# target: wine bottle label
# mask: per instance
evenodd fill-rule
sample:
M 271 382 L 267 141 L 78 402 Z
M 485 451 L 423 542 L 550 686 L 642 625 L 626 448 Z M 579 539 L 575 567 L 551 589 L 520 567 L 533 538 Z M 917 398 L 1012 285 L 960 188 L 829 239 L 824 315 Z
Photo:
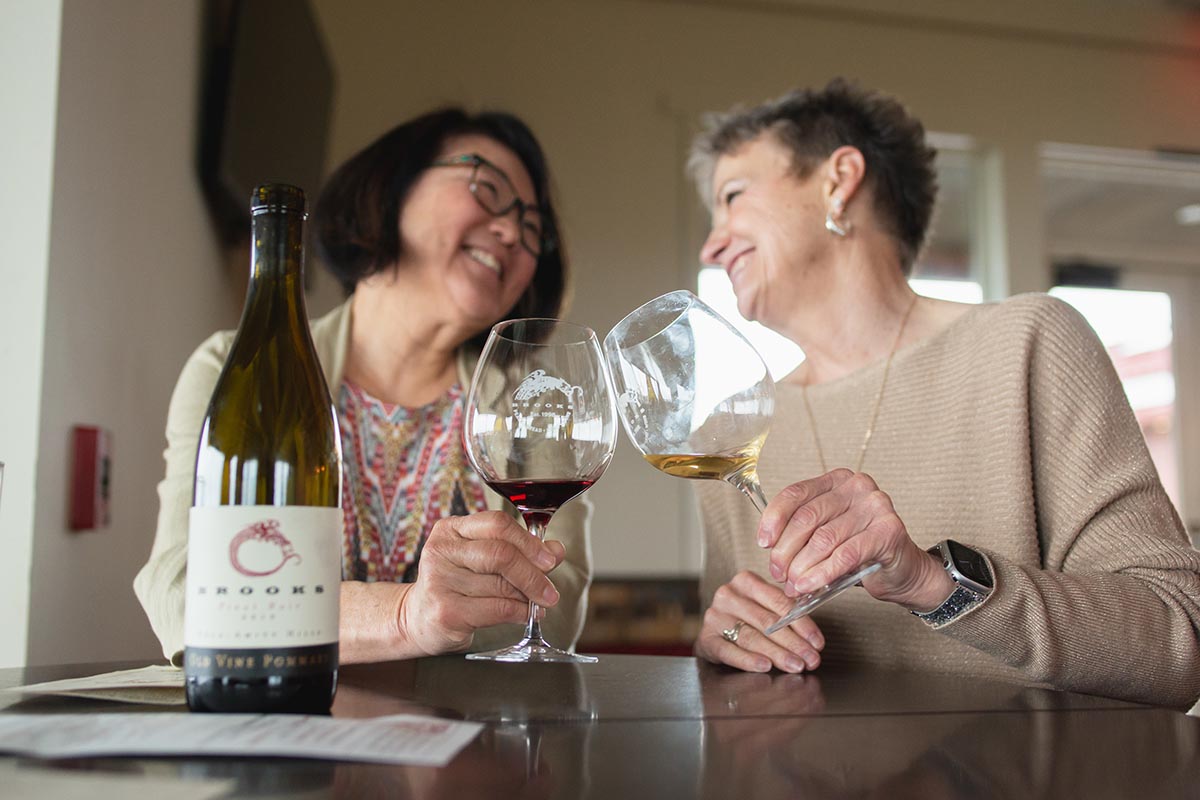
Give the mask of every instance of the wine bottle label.
M 337 642 L 342 538 L 342 512 L 340 508 L 296 506 L 204 506 L 190 509 L 184 639 L 186 648 L 225 649 L 301 648 Z

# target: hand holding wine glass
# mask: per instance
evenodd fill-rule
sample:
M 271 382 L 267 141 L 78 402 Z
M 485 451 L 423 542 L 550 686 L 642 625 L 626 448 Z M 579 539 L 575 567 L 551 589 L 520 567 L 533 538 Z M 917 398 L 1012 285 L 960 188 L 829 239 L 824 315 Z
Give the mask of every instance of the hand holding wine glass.
M 769 430 L 774 408 L 774 383 L 759 353 L 732 325 L 690 292 L 681 290 L 655 298 L 627 315 L 606 337 L 604 345 L 618 395 L 618 404 L 627 435 L 651 465 L 676 477 L 726 480 L 744 493 L 762 513 L 767 506 L 757 475 L 758 456 Z M 880 568 L 873 562 L 798 597 L 792 609 L 764 631 L 769 635 L 794 622 Z M 727 642 L 736 643 L 740 629 L 728 628 Z
M 485 346 L 470 389 L 464 432 L 465 450 L 470 461 L 485 483 L 512 503 L 521 512 L 530 533 L 543 540 L 547 525 L 558 508 L 586 490 L 598 479 L 612 459 L 616 438 L 616 410 L 609 377 L 593 330 L 554 319 L 518 319 L 495 325 Z M 524 638 L 513 646 L 494 651 L 470 654 L 467 658 L 521 662 L 591 662 L 597 659 L 556 648 L 542 638 L 537 604 L 531 600 Z

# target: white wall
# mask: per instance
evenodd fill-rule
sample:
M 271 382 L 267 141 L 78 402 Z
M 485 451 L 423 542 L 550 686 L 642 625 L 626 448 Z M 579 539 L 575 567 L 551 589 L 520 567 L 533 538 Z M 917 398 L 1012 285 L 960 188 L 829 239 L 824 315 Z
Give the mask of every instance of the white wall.
M 1015 0 L 997 11 L 946 0 L 913 0 L 902 10 L 883 0 L 702 0 L 525 0 L 513 4 L 485 0 L 313 0 L 334 56 L 339 83 L 331 156 L 340 160 L 403 118 L 446 102 L 506 107 L 526 117 L 545 142 L 555 171 L 576 279 L 574 317 L 604 331 L 641 300 L 694 279 L 696 241 L 703 232 L 681 167 L 698 112 L 761 99 L 841 73 L 901 95 L 933 129 L 972 135 L 993 152 L 1007 234 L 997 249 L 1010 260 L 1000 282 L 1014 291 L 1043 288 L 1049 283 L 1043 256 L 1036 150 L 1042 140 L 1146 149 L 1161 145 L 1200 149 L 1200 49 L 1174 13 L 1100 0 L 1046 4 Z M 10 462 L 0 515 L 5 558 L 0 560 L 0 664 L 152 657 L 158 650 L 128 585 L 152 543 L 167 398 L 185 356 L 208 331 L 235 323 L 245 274 L 227 271 L 214 244 L 193 172 L 199 61 L 199 0 L 0 0 L 0 85 L 5 99 L 0 194 L 7 260 L 0 269 L 1 458 Z M 685 484 L 654 473 L 625 446 L 596 490 L 595 561 L 603 574 L 694 572 L 700 557 Z M 113 525 L 106 531 L 76 535 L 66 531 L 67 443 L 72 423 L 100 424 L 114 431 Z M 322 280 L 314 311 L 332 303 L 337 290 Z
M 42 335 L 46 306 L 56 88 L 58 75 L 60 2 L 49 0 L 3 0 L 0 4 L 0 95 L 4 99 L 0 130 L 0 237 L 6 256 L 0 262 L 0 418 L 0 459 L 6 466 L 0 505 L 0 609 L 0 667 L 24 664 L 27 638 L 36 470 L 38 466 L 38 428 L 43 356 Z
M 194 172 L 199 66 L 199 3 L 144 0 L 64 0 L 57 123 L 40 421 L 28 652 L 29 664 L 157 656 L 158 647 L 129 584 L 149 552 L 157 511 L 156 482 L 162 476 L 165 414 L 171 388 L 186 356 L 214 328 L 235 324 L 244 276 L 226 278 L 210 228 Z M 103 426 L 113 433 L 112 525 L 97 532 L 71 533 L 67 527 L 70 426 L 77 423 Z

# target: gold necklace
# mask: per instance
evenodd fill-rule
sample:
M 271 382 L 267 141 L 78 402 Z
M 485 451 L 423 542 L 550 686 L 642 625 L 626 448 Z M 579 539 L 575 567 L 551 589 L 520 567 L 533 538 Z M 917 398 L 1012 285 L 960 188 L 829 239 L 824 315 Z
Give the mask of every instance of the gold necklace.
M 854 472 L 860 472 L 865 459 L 865 455 L 872 437 L 886 387 L 891 364 L 900 342 L 908 320 L 919 296 L 914 295 L 903 317 L 891 349 L 886 359 L 879 387 Z M 822 473 L 828 472 L 827 466 L 807 392 L 808 384 L 806 383 L 801 386 L 804 405 L 813 434 Z

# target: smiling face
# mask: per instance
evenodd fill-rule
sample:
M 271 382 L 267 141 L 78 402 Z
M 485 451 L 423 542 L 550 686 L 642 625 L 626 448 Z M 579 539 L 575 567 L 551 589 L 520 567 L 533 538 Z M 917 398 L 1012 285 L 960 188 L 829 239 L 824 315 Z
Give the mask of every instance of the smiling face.
M 475 333 L 487 328 L 511 309 L 530 283 L 536 268 L 535 258 L 520 242 L 516 210 L 496 218 L 481 206 L 468 188 L 473 168 L 469 164 L 429 168 L 413 186 L 401 211 L 400 232 L 402 259 L 398 269 L 406 284 L 413 280 L 428 297 L 430 309 Z M 475 153 L 505 173 L 523 203 L 537 205 L 532 179 L 514 152 L 484 135 L 465 135 L 448 138 L 434 162 L 440 162 Z
M 715 167 L 712 184 L 712 229 L 700 252 L 702 262 L 722 267 L 731 279 L 741 315 L 779 330 L 799 303 L 810 302 L 814 292 L 822 291 L 821 281 L 828 272 L 830 237 L 823 229 L 825 206 L 820 167 L 803 180 L 793 171 L 790 153 L 768 133 L 719 158 Z

